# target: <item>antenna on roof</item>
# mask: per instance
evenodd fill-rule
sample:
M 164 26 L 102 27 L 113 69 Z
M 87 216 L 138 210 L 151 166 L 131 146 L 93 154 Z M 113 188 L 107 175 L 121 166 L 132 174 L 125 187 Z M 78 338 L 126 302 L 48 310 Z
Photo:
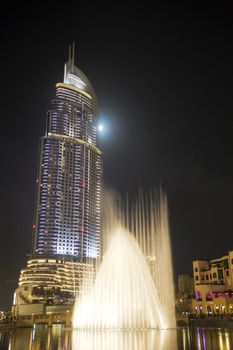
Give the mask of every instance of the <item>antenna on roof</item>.
M 75 42 L 73 42 L 73 57 L 72 58 L 74 63 L 75 55 Z
M 71 60 L 71 45 L 69 45 L 69 51 L 68 62 L 72 61 Z
M 75 52 L 75 42 L 73 42 L 72 47 L 72 57 L 71 58 L 72 66 L 74 66 Z
M 73 42 L 72 45 L 69 45 L 69 51 L 68 62 L 72 64 L 72 66 L 74 65 L 75 55 L 75 42 Z

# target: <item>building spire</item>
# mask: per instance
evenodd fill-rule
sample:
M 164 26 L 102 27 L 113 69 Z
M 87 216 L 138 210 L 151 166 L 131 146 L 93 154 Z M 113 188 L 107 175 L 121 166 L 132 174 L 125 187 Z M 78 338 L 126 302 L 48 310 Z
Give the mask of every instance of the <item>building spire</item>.
M 72 62 L 74 65 L 75 53 L 75 42 L 73 42 L 72 45 Z
M 69 51 L 68 62 L 72 61 L 71 60 L 71 45 L 69 45 Z
M 74 66 L 75 54 L 75 42 L 73 42 L 72 45 L 69 45 L 69 50 L 68 63 L 69 61 L 72 65 L 73 66 Z

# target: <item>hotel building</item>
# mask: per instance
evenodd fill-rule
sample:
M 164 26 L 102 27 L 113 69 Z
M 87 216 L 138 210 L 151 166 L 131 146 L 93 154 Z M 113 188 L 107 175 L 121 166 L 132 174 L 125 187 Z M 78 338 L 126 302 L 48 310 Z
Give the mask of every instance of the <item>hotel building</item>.
M 40 139 L 38 170 L 36 181 L 37 188 L 33 229 L 33 237 L 31 257 L 27 264 L 26 268 L 21 271 L 18 287 L 14 296 L 15 313 L 20 314 L 20 310 L 27 309 L 22 305 L 40 302 L 48 303 L 72 303 L 80 287 L 83 274 L 87 269 L 92 269 L 90 261 L 94 261 L 101 256 L 101 223 L 103 156 L 99 146 L 97 134 L 98 108 L 95 92 L 89 80 L 79 68 L 74 64 L 74 46 L 69 51 L 69 58 L 65 65 L 63 82 L 57 83 L 55 97 L 51 102 L 51 107 L 47 115 L 46 134 Z

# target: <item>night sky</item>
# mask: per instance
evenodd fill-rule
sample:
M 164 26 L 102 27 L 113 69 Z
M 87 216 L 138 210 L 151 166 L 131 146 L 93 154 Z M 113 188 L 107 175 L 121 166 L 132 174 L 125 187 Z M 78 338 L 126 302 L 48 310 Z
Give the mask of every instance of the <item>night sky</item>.
M 55 95 L 55 82 L 62 82 L 64 65 L 68 55 L 69 43 L 76 42 L 76 63 L 88 77 L 94 86 L 100 104 L 100 118 L 105 127 L 101 142 L 104 153 L 104 185 L 124 195 L 127 190 L 133 195 L 137 193 L 139 185 L 145 188 L 162 185 L 168 196 L 169 212 L 175 276 L 180 273 L 191 273 L 193 259 L 210 259 L 222 256 L 233 248 L 233 182 L 232 61 L 232 1 L 222 1 L 215 5 L 210 1 L 208 7 L 160 6 L 136 5 L 134 1 L 122 7 L 118 2 L 109 3 L 108 7 L 77 2 L 75 6 L 68 4 L 57 5 L 52 9 L 44 8 L 9 10 L 1 13 L 1 108 L 1 178 L 0 309 L 10 307 L 21 268 L 25 267 L 31 244 L 39 138 L 45 133 L 46 114 Z

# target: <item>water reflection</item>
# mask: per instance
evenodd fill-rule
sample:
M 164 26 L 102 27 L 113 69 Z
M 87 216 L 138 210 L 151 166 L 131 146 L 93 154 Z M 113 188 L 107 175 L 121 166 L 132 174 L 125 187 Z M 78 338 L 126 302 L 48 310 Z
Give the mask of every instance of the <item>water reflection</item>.
M 55 325 L 55 323 L 52 327 L 48 327 L 45 325 L 36 325 L 33 329 L 29 328 L 20 328 L 13 331 L 10 338 L 9 343 L 8 350 L 61 350 L 63 349 L 72 350 L 72 343 L 71 345 L 72 337 L 72 330 L 66 329 L 62 324 Z M 2 350 L 1 343 L 0 344 L 0 349 Z
M 66 328 L 64 325 L 54 325 L 50 328 L 45 325 L 36 325 L 33 329 L 27 328 L 17 329 L 13 331 L 0 331 L 0 349 L 3 350 L 206 350 L 228 350 L 233 349 L 233 331 L 223 329 L 205 328 L 186 328 L 168 331 L 157 331 L 157 330 L 145 332 L 146 331 L 97 331 L 93 332 L 89 331 L 79 331 Z
M 187 350 L 192 349 L 199 350 L 213 350 L 217 349 L 222 350 L 231 350 L 233 347 L 233 330 L 220 329 L 212 328 L 191 328 L 189 334 L 190 339 L 190 343 L 189 347 L 185 348 L 182 349 Z
M 83 331 L 78 331 L 74 330 L 73 335 L 72 350 L 110 350 L 147 350 L 162 349 L 160 350 L 170 349 L 177 350 L 177 337 L 176 330 L 166 331 L 167 330 L 157 331 L 158 330 L 150 331 Z

